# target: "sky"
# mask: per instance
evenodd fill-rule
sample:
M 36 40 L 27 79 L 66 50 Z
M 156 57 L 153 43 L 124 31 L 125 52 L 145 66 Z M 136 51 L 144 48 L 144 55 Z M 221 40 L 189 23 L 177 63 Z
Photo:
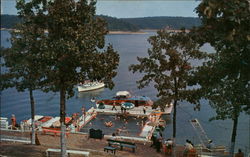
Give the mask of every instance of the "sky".
M 99 16 L 100 14 L 120 18 L 144 17 L 161 16 L 174 16 L 193 17 L 197 17 L 197 15 L 194 11 L 194 10 L 198 5 L 200 3 L 199 1 L 191 0 L 97 0 L 96 11 L 96 12 Z M 15 8 L 15 0 L 1 0 L 1 14 L 6 14 L 15 15 L 17 14 L 17 10 Z

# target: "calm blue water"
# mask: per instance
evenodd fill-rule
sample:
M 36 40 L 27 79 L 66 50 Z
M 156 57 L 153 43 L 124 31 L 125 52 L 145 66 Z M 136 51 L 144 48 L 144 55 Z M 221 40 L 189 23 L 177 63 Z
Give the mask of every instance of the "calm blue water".
M 149 97 L 155 101 L 157 92 L 152 86 L 141 89 L 137 89 L 136 82 L 142 75 L 138 74 L 134 74 L 128 71 L 128 65 L 137 63 L 136 57 L 138 56 L 142 57 L 147 55 L 147 50 L 150 46 L 147 41 L 148 37 L 154 34 L 154 32 L 149 32 L 148 34 L 132 35 L 106 35 L 106 42 L 113 44 L 114 48 L 120 53 L 120 64 L 118 70 L 118 75 L 114 78 L 115 86 L 113 90 L 103 89 L 86 93 L 81 93 L 75 92 L 75 96 L 67 100 L 67 105 L 66 109 L 69 116 L 75 112 L 80 112 L 81 105 L 85 105 L 87 109 L 94 105 L 90 101 L 91 97 L 104 98 L 111 97 L 118 91 L 123 90 L 127 90 L 136 95 L 144 95 Z M 193 111 L 193 105 L 184 102 L 179 104 L 177 108 L 177 142 L 180 144 L 184 144 L 185 140 L 189 139 L 194 143 L 199 143 L 199 141 L 194 130 L 189 122 L 189 119 L 198 118 L 209 138 L 213 139 L 215 144 L 228 146 L 230 142 L 232 123 L 230 120 L 208 122 L 209 118 L 216 114 L 204 100 L 200 111 Z M 28 92 L 18 92 L 13 88 L 2 91 L 1 96 L 1 116 L 10 118 L 11 114 L 15 114 L 18 120 L 28 119 L 30 116 L 30 108 Z M 36 105 L 36 114 L 41 115 L 59 116 L 59 93 L 44 93 L 38 90 L 34 93 Z M 239 119 L 236 149 L 241 148 L 246 152 L 250 139 L 250 116 L 242 114 Z M 6 47 L 11 47 L 10 43 L 6 40 L 11 36 L 7 31 L 1 31 L 1 46 Z M 170 123 L 165 130 L 165 137 L 168 138 L 172 136 L 172 124 Z M 206 46 L 202 50 L 212 51 L 212 47 Z

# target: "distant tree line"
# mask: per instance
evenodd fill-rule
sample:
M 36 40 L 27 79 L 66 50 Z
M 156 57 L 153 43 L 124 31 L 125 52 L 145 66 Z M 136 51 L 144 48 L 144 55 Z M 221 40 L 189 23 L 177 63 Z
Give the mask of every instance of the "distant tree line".
M 14 28 L 14 27 L 16 24 L 21 22 L 21 18 L 17 17 L 19 16 L 13 15 L 1 15 L 1 28 L 6 28 L 11 29 L 9 28 Z
M 160 29 L 164 28 L 179 29 L 183 27 L 187 28 L 185 29 L 189 29 L 195 26 L 199 26 L 200 24 L 200 20 L 199 18 L 189 17 L 154 17 L 134 18 L 116 18 L 108 16 L 100 15 L 98 16 L 106 20 L 108 29 L 110 31 L 137 31 L 140 29 Z M 15 24 L 19 23 L 22 21 L 18 16 L 14 15 L 1 15 L 1 28 L 14 28 Z
M 199 18 L 191 17 L 169 17 L 164 16 L 160 17 L 152 17 L 134 18 L 123 18 L 124 21 L 132 24 L 140 28 L 141 29 L 160 29 L 168 27 L 168 28 L 175 29 L 180 29 L 184 27 L 187 29 L 189 29 L 193 27 L 194 26 L 198 26 L 202 23 L 201 22 Z
M 125 21 L 126 20 L 122 20 L 117 18 L 101 15 L 99 17 L 103 18 L 107 22 L 108 28 L 108 30 L 113 31 L 137 31 L 140 29 L 137 25 L 136 27 L 135 25 Z

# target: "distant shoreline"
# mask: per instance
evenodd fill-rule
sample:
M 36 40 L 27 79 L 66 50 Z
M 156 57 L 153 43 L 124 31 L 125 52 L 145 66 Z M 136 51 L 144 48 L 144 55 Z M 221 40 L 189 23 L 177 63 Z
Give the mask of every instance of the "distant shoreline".
M 108 34 L 149 34 L 147 32 L 141 31 L 131 32 L 133 31 L 109 31 Z
M 125 34 L 147 34 L 149 33 L 140 30 L 140 31 L 133 32 L 131 31 L 109 31 L 108 34 L 122 34 L 120 35 Z M 1 31 L 18 31 L 18 30 L 10 28 L 1 28 Z
M 3 30 L 12 31 L 16 29 L 8 28 L 1 28 L 1 32 Z
M 120 35 L 135 34 L 148 34 L 150 32 L 156 32 L 159 30 L 155 29 L 143 29 L 135 32 L 131 31 L 109 31 L 108 34 L 111 35 Z M 18 31 L 17 29 L 7 28 L 1 28 L 1 32 L 2 30 L 9 31 Z M 172 29 L 174 30 L 167 30 L 165 31 L 172 32 L 179 32 L 182 30 L 176 30 Z M 191 30 L 186 30 L 186 32 L 188 32 Z

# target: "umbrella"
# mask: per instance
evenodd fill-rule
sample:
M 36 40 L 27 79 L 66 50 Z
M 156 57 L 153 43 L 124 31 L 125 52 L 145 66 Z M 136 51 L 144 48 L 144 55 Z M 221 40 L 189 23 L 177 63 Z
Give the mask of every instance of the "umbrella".
M 122 103 L 121 106 L 126 109 L 131 109 L 135 107 L 135 105 L 134 104 L 129 102 L 124 102 L 126 103 Z

